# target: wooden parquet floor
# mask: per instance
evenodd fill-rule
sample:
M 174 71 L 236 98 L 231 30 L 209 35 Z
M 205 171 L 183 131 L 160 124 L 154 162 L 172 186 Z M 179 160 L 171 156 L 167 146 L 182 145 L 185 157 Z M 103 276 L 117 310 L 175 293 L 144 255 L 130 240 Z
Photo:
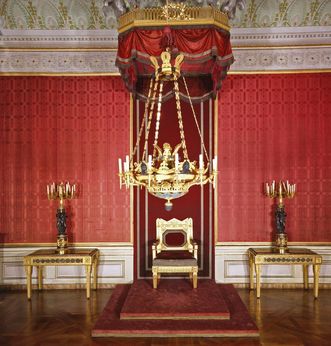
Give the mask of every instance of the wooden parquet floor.
M 47 290 L 43 292 L 34 291 L 31 302 L 27 300 L 25 291 L 0 291 L 0 345 L 28 346 L 33 345 L 130 345 L 138 346 L 149 345 L 188 345 L 269 345 L 317 345 L 331 345 L 331 290 L 320 290 L 320 299 L 314 300 L 312 291 L 284 289 L 262 289 L 260 301 L 255 299 L 254 292 L 244 289 L 237 289 L 240 295 L 260 330 L 260 338 L 101 338 L 91 339 L 90 334 L 91 329 L 108 300 L 111 294 L 111 290 L 106 289 L 93 292 L 89 302 L 85 297 L 85 290 Z

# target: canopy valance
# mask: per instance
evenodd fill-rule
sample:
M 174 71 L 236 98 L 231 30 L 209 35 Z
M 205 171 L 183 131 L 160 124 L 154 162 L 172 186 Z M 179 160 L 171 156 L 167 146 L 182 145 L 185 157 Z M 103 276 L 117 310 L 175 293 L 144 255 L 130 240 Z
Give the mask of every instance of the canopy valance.
M 131 17 L 119 28 L 118 49 L 116 64 L 128 90 L 138 97 L 143 98 L 146 93 L 147 80 L 151 77 L 155 70 L 150 61 L 150 56 L 156 56 L 160 62 L 160 54 L 168 47 L 174 59 L 180 53 L 184 55 L 184 61 L 181 68 L 182 75 L 186 77 L 189 84 L 195 79 L 194 86 L 190 85 L 191 95 L 193 102 L 214 95 L 221 86 L 221 82 L 226 76 L 228 69 L 234 60 L 231 49 L 229 27 L 224 22 L 226 17 L 222 12 L 210 8 L 209 13 L 205 12 L 198 13 L 197 18 L 178 21 L 161 21 L 157 19 L 151 20 L 135 20 Z M 201 18 L 201 14 L 211 15 L 208 19 Z M 185 97 L 185 92 L 181 92 L 181 97 Z M 166 92 L 163 97 L 168 97 Z

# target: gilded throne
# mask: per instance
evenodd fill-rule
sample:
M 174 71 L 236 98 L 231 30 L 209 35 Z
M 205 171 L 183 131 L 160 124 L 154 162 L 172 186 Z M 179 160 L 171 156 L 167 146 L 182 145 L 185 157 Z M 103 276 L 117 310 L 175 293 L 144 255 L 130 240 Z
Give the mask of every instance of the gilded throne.
M 162 273 L 188 273 L 193 283 L 193 288 L 197 288 L 197 282 L 198 266 L 197 259 L 198 245 L 193 239 L 193 222 L 192 218 L 187 218 L 183 220 L 179 220 L 174 218 L 170 220 L 164 220 L 159 217 L 156 221 L 156 241 L 152 246 L 152 253 L 153 259 L 152 263 L 153 283 L 153 288 L 157 288 L 158 282 Z

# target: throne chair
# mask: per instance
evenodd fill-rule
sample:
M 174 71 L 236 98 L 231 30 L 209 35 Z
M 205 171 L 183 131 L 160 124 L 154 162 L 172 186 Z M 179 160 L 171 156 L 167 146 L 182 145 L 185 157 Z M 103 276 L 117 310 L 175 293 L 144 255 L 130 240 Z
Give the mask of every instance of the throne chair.
M 152 254 L 153 258 L 152 262 L 153 284 L 153 288 L 157 289 L 158 282 L 162 273 L 188 273 L 193 284 L 193 288 L 197 288 L 197 282 L 198 266 L 197 259 L 198 245 L 193 239 L 193 222 L 192 218 L 187 218 L 183 220 L 179 220 L 174 218 L 170 220 L 166 220 L 159 218 L 156 221 L 156 240 L 152 246 Z

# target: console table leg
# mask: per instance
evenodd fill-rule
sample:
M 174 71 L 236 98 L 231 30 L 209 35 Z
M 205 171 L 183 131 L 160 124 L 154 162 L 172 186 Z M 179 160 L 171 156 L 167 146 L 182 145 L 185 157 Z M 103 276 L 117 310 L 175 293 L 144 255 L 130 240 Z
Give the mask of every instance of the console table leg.
M 25 269 L 27 278 L 27 297 L 30 301 L 31 297 L 31 293 L 32 281 L 32 275 L 33 267 L 30 265 L 25 265 Z
M 259 298 L 260 298 L 260 281 L 261 269 L 261 265 L 257 264 L 255 264 L 256 280 L 256 297 Z
M 98 257 L 96 257 L 93 262 L 93 289 L 96 290 L 97 290 L 98 270 L 97 272 L 98 264 Z
M 313 265 L 314 277 L 314 296 L 317 300 L 318 296 L 319 280 L 320 268 L 320 264 L 315 264 Z
M 86 272 L 86 296 L 88 300 L 90 298 L 91 282 L 91 269 L 92 265 L 90 264 L 85 266 Z
M 253 288 L 254 290 L 254 261 L 252 257 L 253 256 L 249 256 L 249 282 L 251 291 Z
M 36 267 L 38 268 L 38 290 L 42 290 L 43 286 L 43 267 L 41 266 Z
M 304 287 L 305 289 L 309 289 L 309 285 L 308 272 L 308 268 L 309 268 L 307 264 L 305 264 L 301 267 L 303 268 L 303 273 Z

